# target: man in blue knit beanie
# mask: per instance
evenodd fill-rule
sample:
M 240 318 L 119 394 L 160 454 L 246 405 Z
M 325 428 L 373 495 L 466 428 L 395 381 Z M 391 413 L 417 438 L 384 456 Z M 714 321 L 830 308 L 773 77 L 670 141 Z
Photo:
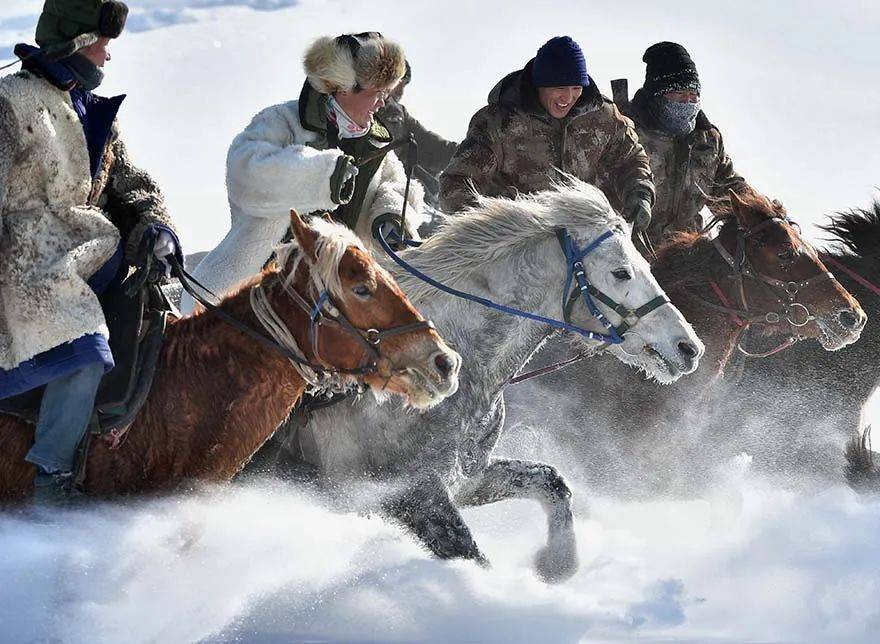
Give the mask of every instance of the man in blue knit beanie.
M 654 187 L 647 156 L 639 142 L 631 121 L 620 113 L 611 100 L 603 97 L 588 73 L 585 57 L 579 45 L 569 36 L 558 36 L 546 42 L 524 68 L 507 75 L 490 92 L 488 103 L 472 117 L 467 135 L 441 177 L 440 207 L 447 212 L 459 211 L 474 202 L 471 184 L 483 195 L 508 197 L 548 189 L 559 176 L 559 170 L 602 188 L 614 208 L 638 228 L 646 228 L 650 221 Z

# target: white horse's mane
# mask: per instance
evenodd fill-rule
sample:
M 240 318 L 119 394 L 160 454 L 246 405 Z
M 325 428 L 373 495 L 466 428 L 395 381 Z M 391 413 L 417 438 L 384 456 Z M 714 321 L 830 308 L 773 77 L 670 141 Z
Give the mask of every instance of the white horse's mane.
M 343 297 L 342 286 L 339 274 L 339 265 L 349 247 L 355 247 L 369 254 L 369 250 L 353 231 L 343 225 L 316 217 L 307 223 L 318 232 L 316 248 L 317 261 L 311 266 L 312 277 L 317 276 L 334 297 Z M 275 250 L 278 264 L 282 267 L 286 266 L 292 252 L 300 247 L 295 241 L 280 245 Z M 292 280 L 295 275 L 300 262 L 304 259 L 304 253 L 298 253 L 294 258 L 288 274 L 287 281 Z
M 501 261 L 533 244 L 536 236 L 552 236 L 560 228 L 575 230 L 603 225 L 610 228 L 625 226 L 624 220 L 613 210 L 601 190 L 570 175 L 565 175 L 564 180 L 555 184 L 551 189 L 511 199 L 479 196 L 476 205 L 460 213 L 446 218 L 437 231 L 418 250 L 406 253 L 419 269 L 439 280 L 451 285 L 479 270 L 488 262 Z M 402 271 L 395 271 L 395 277 L 412 301 L 416 301 L 436 292 L 433 287 Z

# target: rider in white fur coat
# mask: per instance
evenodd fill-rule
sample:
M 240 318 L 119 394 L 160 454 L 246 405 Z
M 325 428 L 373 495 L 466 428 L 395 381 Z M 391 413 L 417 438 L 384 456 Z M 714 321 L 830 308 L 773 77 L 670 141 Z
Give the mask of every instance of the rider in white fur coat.
M 334 218 L 353 228 L 362 239 L 372 243 L 372 229 L 377 218 L 401 211 L 406 179 L 403 165 L 393 153 L 364 164 L 363 159 L 391 142 L 391 135 L 373 113 L 383 105 L 387 92 L 397 84 L 405 72 L 405 61 L 401 47 L 375 33 L 319 38 L 307 51 L 303 62 L 307 78 L 299 99 L 264 109 L 254 117 L 246 129 L 234 138 L 227 155 L 227 186 L 232 225 L 224 240 L 201 261 L 193 275 L 218 296 L 229 292 L 240 282 L 258 273 L 288 230 L 290 208 L 304 215 L 330 212 Z M 422 186 L 412 181 L 407 212 L 407 235 L 417 239 L 417 227 L 424 222 Z M 191 312 L 195 302 L 185 293 L 181 305 L 183 312 Z

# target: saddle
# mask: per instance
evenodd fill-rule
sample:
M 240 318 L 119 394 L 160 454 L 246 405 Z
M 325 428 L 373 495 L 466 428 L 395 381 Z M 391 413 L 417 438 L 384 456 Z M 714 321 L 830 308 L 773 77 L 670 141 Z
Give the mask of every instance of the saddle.
M 109 343 L 115 362 L 114 368 L 104 375 L 97 393 L 95 407 L 90 427 L 92 433 L 102 435 L 129 425 L 137 414 L 149 394 L 164 336 L 167 314 L 175 309 L 159 285 L 158 277 L 149 267 L 138 270 L 122 282 L 110 286 L 99 298 L 110 334 Z M 0 412 L 11 414 L 31 423 L 36 423 L 44 387 L 40 387 L 0 402 Z

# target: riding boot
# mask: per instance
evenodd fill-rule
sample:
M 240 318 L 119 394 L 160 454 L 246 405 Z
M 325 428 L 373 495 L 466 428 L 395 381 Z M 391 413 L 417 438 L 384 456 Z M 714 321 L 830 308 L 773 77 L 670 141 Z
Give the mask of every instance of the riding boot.
M 69 506 L 74 503 L 82 496 L 73 485 L 73 473 L 60 473 L 48 474 L 39 469 L 34 481 L 34 492 L 32 498 L 32 505 L 37 507 L 56 508 Z

